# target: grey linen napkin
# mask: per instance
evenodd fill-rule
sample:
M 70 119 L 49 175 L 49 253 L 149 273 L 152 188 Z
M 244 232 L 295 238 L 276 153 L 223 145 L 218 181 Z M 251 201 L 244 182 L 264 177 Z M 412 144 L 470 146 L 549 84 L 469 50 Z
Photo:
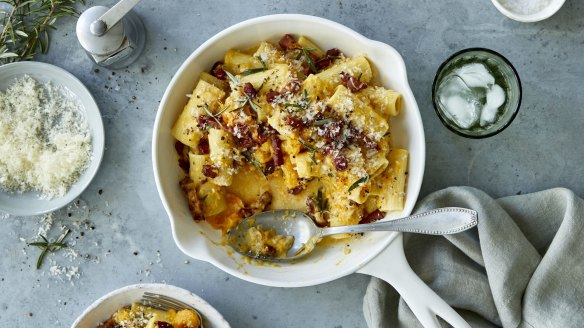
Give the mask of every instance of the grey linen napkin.
M 456 235 L 438 236 L 404 235 L 404 245 L 406 256 L 413 269 L 430 287 L 467 320 L 472 327 L 584 327 L 584 201 L 568 189 L 558 188 L 530 194 L 494 199 L 481 191 L 470 187 L 452 187 L 431 194 L 420 202 L 414 212 L 421 212 L 440 207 L 455 206 L 476 209 L 480 215 L 478 227 Z M 363 309 L 368 327 L 416 327 L 420 326 L 410 309 L 390 285 L 373 277 L 365 293 Z

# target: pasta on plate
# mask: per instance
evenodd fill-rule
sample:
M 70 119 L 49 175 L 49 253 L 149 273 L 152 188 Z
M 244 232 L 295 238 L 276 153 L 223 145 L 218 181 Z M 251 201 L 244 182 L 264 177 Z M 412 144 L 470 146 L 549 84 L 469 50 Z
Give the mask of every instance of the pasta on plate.
M 308 212 L 319 226 L 335 226 L 370 222 L 383 218 L 386 212 L 403 210 L 408 161 L 408 150 L 391 147 L 391 117 L 399 114 L 401 98 L 399 93 L 374 84 L 374 73 L 366 56 L 347 57 L 338 49 L 323 50 L 305 36 L 296 37 L 286 34 L 277 44 L 262 42 L 252 49 L 227 51 L 222 62 L 217 62 L 209 72 L 202 73 L 185 107 L 172 128 L 180 165 L 186 173 L 180 184 L 195 220 L 205 220 L 214 227 L 226 231 L 253 213 L 273 209 L 296 209 Z

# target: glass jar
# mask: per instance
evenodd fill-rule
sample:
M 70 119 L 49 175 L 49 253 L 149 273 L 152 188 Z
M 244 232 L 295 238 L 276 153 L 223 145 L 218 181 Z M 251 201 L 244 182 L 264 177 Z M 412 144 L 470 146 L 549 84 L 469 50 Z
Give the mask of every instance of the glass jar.
M 486 138 L 497 134 L 509 126 L 517 114 L 521 104 L 522 90 L 520 79 L 513 65 L 502 55 L 492 50 L 483 48 L 468 48 L 455 53 L 440 65 L 435 76 L 432 88 L 432 99 L 435 110 L 442 123 L 450 130 L 462 136 L 470 138 Z M 501 105 L 494 107 L 503 100 Z

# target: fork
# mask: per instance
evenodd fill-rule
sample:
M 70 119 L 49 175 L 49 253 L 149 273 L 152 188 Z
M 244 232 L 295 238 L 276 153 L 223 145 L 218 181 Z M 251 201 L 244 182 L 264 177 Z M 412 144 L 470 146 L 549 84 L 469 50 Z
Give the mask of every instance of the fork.
M 144 292 L 144 293 L 140 302 L 142 304 L 154 308 L 166 311 L 171 310 L 180 311 L 178 310 L 188 309 L 194 311 L 197 315 L 199 319 L 200 324 L 199 328 L 204 328 L 203 319 L 201 315 L 198 310 L 191 306 L 187 304 L 173 298 L 163 295 L 148 292 Z

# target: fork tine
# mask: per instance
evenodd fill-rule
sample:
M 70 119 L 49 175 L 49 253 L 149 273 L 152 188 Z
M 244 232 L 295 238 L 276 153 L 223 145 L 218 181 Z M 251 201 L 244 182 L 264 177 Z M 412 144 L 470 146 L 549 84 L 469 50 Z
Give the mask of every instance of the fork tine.
M 199 318 L 200 324 L 200 328 L 204 328 L 203 321 L 202 317 L 198 310 L 191 306 L 187 304 L 173 298 L 164 295 L 153 293 L 148 292 L 144 292 L 140 302 L 145 305 L 162 310 L 166 311 L 171 309 L 178 311 L 184 309 L 189 309 L 195 312 Z

